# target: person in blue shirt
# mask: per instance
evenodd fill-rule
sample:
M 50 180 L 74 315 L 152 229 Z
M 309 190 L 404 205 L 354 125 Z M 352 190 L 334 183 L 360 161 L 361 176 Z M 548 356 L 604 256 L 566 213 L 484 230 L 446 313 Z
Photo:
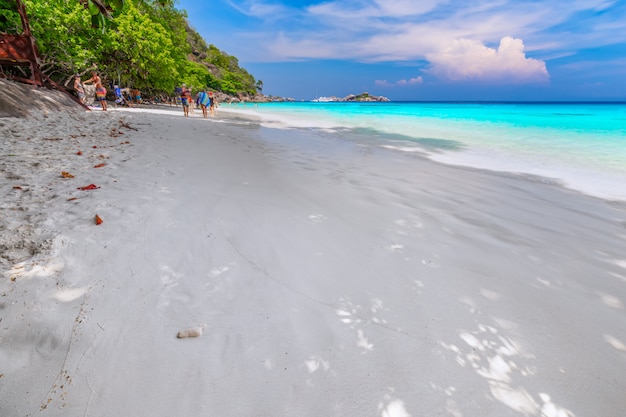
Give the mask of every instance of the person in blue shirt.
M 208 113 L 207 106 L 209 103 L 209 97 L 205 89 L 202 89 L 198 94 L 196 103 L 201 107 L 203 115 L 204 118 L 208 118 Z

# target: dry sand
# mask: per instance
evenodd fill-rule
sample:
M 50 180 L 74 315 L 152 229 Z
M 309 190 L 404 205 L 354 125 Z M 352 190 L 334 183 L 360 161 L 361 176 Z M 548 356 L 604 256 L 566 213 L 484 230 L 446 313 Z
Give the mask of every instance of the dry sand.
M 417 156 L 364 147 L 311 132 L 262 128 L 258 123 L 221 112 L 214 119 L 182 118 L 182 109 L 170 114 L 167 108 L 158 114 L 135 111 L 31 113 L 27 118 L 0 118 L 0 416 L 35 416 L 337 416 L 348 417 L 463 416 L 621 417 L 626 407 L 626 210 L 623 204 L 595 199 L 537 181 L 441 165 Z M 97 189 L 78 190 L 93 183 Z

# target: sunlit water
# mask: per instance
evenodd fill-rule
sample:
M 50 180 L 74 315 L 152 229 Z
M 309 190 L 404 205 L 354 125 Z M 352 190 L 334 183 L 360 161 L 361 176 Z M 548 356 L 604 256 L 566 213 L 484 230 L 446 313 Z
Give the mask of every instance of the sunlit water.
M 388 148 L 400 152 L 420 152 L 439 162 L 499 171 L 529 174 L 557 181 L 567 187 L 592 195 L 613 200 L 626 200 L 626 103 L 398 103 L 271 103 L 255 105 L 223 105 L 227 108 L 257 114 L 268 126 L 288 128 L 321 129 L 332 135 L 344 136 L 352 131 L 359 134 L 350 136 L 370 145 Z

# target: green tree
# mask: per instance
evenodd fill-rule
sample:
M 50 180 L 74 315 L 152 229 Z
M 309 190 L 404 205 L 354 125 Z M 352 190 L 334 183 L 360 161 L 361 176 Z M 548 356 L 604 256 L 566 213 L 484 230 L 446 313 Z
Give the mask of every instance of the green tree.
M 197 88 L 207 86 L 212 89 L 235 95 L 254 95 L 258 86 L 253 76 L 239 66 L 238 59 L 207 43 L 195 30 L 188 25 L 186 12 L 175 8 L 173 0 L 22 0 L 25 4 L 32 32 L 36 40 L 40 54 L 42 71 L 51 78 L 67 85 L 75 73 L 84 74 L 95 67 L 102 74 L 104 80 L 154 93 L 171 93 L 176 86 L 184 82 Z M 0 0 L 0 30 L 21 32 L 21 23 L 14 0 Z M 106 19 L 106 31 L 93 17 L 101 15 Z
M 125 5 L 128 0 L 78 0 L 90 13 L 93 27 L 104 29 L 107 25 L 107 19 L 111 19 L 121 13 Z M 164 8 L 169 7 L 173 7 L 175 0 L 140 0 L 138 1 L 151 7 L 160 7 Z
M 210 74 L 206 67 L 199 63 L 191 61 L 187 61 L 183 70 L 182 76 L 180 79 L 180 83 L 184 83 L 191 87 L 195 90 L 209 86 L 210 82 Z
M 74 2 L 68 2 L 61 0 L 49 0 L 44 2 L 35 0 L 25 0 L 24 2 L 28 13 L 31 29 L 36 39 L 41 61 L 42 71 L 52 78 L 67 82 L 74 72 L 86 72 L 96 60 L 100 53 L 101 43 L 96 33 L 91 27 L 89 18 L 84 8 Z
M 150 15 L 143 13 L 131 2 L 127 2 L 124 12 L 115 18 L 113 26 L 114 30 L 108 30 L 102 35 L 101 66 L 105 67 L 110 74 L 116 74 L 118 82 L 142 89 L 170 90 L 174 86 L 180 76 L 181 66 L 179 60 L 184 60 L 184 54 L 178 53 L 167 30 L 162 23 L 154 20 Z
M 13 0 L 0 0 L 0 33 L 19 34 L 22 30 L 22 25 L 20 17 L 17 11 L 17 3 Z

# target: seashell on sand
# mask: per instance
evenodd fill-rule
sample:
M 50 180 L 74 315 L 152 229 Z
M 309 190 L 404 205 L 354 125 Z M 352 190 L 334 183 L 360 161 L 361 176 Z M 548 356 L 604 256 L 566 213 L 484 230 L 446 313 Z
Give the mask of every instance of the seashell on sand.
M 177 337 L 178 338 L 200 337 L 207 326 L 208 325 L 204 324 L 203 325 L 190 328 L 183 330 L 178 332 Z

